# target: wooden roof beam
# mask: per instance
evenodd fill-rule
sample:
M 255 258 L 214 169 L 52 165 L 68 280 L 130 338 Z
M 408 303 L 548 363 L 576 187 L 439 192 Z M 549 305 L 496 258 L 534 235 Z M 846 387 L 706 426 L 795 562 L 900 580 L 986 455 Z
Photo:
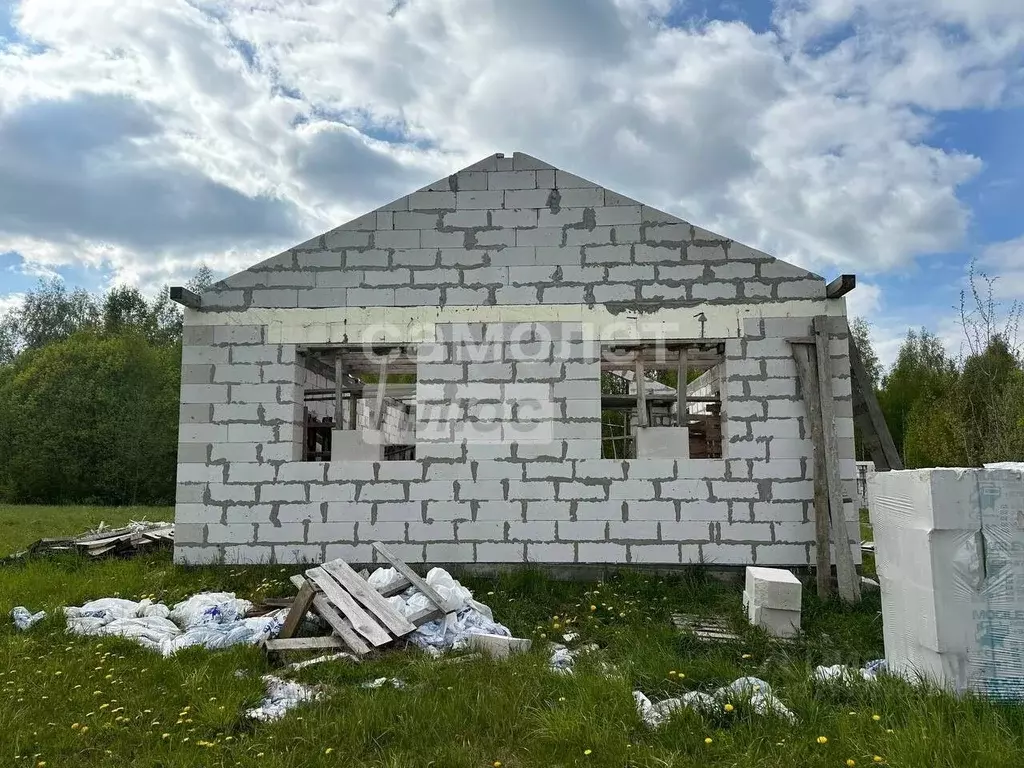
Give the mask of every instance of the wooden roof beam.
M 829 299 L 836 299 L 841 297 L 853 290 L 856 286 L 856 275 L 852 274 L 843 274 L 838 278 L 829 283 L 826 287 L 826 297 Z

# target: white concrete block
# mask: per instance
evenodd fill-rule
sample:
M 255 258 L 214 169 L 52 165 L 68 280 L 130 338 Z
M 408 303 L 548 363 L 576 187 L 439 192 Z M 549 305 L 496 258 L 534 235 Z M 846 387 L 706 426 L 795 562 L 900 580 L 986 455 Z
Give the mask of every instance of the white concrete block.
M 799 633 L 801 625 L 801 612 L 797 610 L 784 610 L 762 607 L 752 603 L 749 607 L 749 618 L 752 625 L 760 627 L 775 637 L 791 637 Z
M 530 650 L 532 643 L 529 639 L 514 638 L 491 634 L 476 634 L 469 637 L 468 645 L 472 650 L 484 653 L 492 658 L 503 659 L 514 653 L 522 653 Z
M 637 429 L 636 446 L 637 459 L 662 458 L 689 459 L 689 440 L 688 429 L 684 427 L 643 427 Z
M 746 568 L 745 594 L 752 605 L 777 610 L 800 611 L 802 598 L 802 583 L 790 572 L 783 569 L 767 568 L 750 566 Z

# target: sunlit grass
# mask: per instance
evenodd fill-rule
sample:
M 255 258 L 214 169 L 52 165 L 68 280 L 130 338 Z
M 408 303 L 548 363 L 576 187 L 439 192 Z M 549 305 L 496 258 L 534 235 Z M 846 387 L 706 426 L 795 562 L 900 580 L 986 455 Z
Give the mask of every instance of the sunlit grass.
M 17 633 L 6 620 L 0 628 L 0 765 L 45 766 L 345 766 L 508 766 L 835 766 L 883 764 L 893 766 L 1019 766 L 1024 755 L 1022 709 L 935 693 L 896 681 L 839 688 L 813 684 L 809 675 L 814 664 L 857 663 L 882 655 L 878 596 L 854 610 L 822 603 L 805 591 L 804 638 L 790 646 L 777 644 L 743 624 L 738 585 L 722 583 L 695 571 L 672 579 L 627 572 L 598 583 L 558 583 L 533 570 L 492 579 L 462 579 L 517 634 L 535 639 L 535 651 L 500 663 L 479 658 L 454 665 L 411 650 L 388 652 L 362 664 L 330 663 L 302 669 L 297 678 L 322 687 L 325 696 L 275 723 L 251 723 L 242 714 L 262 698 L 261 675 L 275 668 L 256 648 L 210 652 L 191 648 L 167 659 L 127 641 L 65 635 L 58 607 L 112 594 L 174 602 L 199 590 L 224 589 L 252 599 L 294 592 L 286 577 L 297 569 L 273 567 L 175 568 L 166 554 L 121 561 L 85 561 L 66 556 L 0 568 L 0 611 L 21 604 L 53 615 L 26 633 Z M 796 726 L 754 714 L 741 702 L 710 717 L 683 710 L 656 732 L 646 728 L 635 712 L 631 691 L 639 688 L 655 701 L 691 690 L 712 690 L 742 675 L 760 676 L 800 719 Z M 736 644 L 710 644 L 677 633 L 669 622 L 673 612 L 725 616 L 743 639 Z M 602 650 L 579 659 L 573 676 L 550 672 L 543 640 L 561 639 L 566 630 L 580 635 L 573 645 L 595 642 Z M 384 676 L 404 679 L 406 688 L 362 689 L 360 683 Z M 32 516 L 32 508 L 0 509 L 0 520 Z M 71 525 L 51 528 L 43 536 L 78 530 L 81 512 Z

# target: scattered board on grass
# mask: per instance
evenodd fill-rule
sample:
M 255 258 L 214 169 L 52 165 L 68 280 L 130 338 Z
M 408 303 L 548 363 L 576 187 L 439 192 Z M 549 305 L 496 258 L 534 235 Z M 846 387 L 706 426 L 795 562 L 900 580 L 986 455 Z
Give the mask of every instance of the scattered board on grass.
M 433 606 L 409 617 L 403 616 L 391 606 L 385 597 L 396 593 L 394 583 L 384 590 L 377 590 L 367 581 L 368 573 L 357 573 L 341 558 L 307 570 L 304 574 L 291 577 L 291 581 L 298 589 L 280 634 L 280 641 L 267 642 L 267 650 L 309 650 L 297 644 L 292 648 L 285 640 L 329 640 L 337 644 L 322 646 L 347 648 L 359 657 L 376 648 L 387 646 L 415 631 L 418 626 L 444 616 L 447 611 L 442 598 L 408 566 L 378 542 L 373 545 L 374 549 L 402 575 L 402 590 L 412 586 L 427 596 Z M 333 634 L 327 638 L 293 638 L 308 610 L 314 612 L 331 627 Z
M 691 633 L 697 638 L 703 641 L 724 643 L 729 642 L 741 642 L 742 638 L 734 632 L 726 620 L 719 618 L 713 618 L 684 614 L 673 614 L 671 618 L 673 623 L 679 630 Z M 793 638 L 772 637 L 772 639 L 781 643 L 793 643 Z
M 723 642 L 737 642 L 741 640 L 740 636 L 733 632 L 725 620 L 685 614 L 674 614 L 671 621 L 680 630 L 691 633 L 700 640 Z

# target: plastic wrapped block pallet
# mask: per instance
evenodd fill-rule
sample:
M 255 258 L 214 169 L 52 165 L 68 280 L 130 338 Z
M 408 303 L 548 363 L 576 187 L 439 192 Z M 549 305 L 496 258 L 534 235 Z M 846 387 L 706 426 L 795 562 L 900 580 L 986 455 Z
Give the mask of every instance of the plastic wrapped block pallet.
M 970 690 L 999 699 L 1024 700 L 1024 471 L 1005 469 L 932 469 L 877 473 L 869 481 L 870 508 L 876 546 L 876 563 L 882 595 L 884 639 L 888 666 L 891 672 L 911 677 L 919 675 L 961 691 Z

